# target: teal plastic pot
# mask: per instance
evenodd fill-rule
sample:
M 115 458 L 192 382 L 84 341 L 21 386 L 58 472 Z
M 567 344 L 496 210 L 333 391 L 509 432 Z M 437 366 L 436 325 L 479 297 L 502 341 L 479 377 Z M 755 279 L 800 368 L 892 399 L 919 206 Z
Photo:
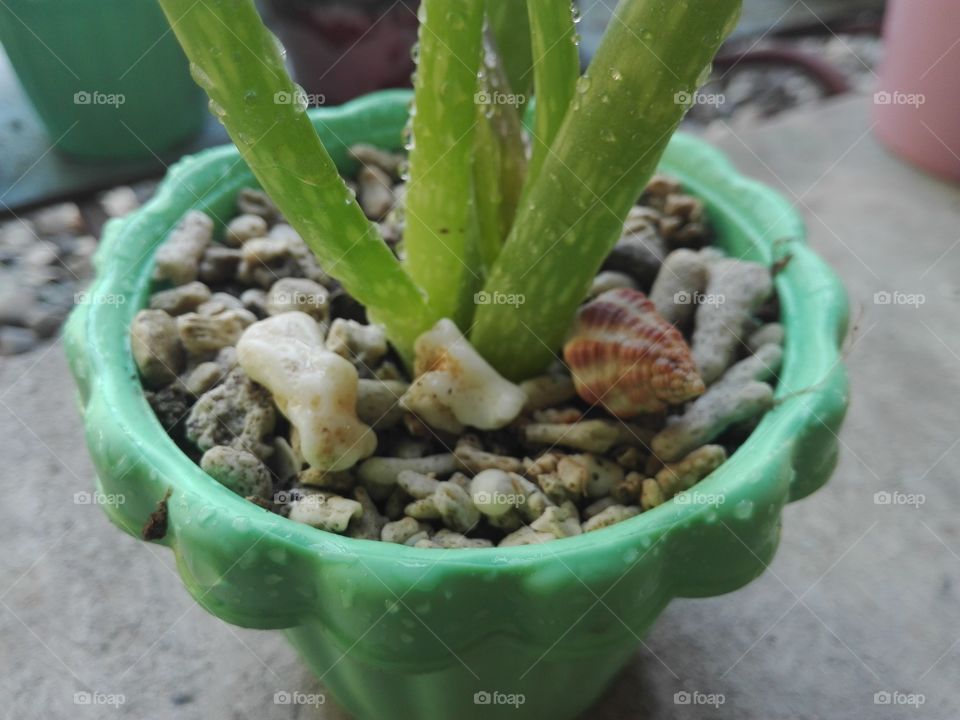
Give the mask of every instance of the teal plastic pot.
M 187 61 L 155 0 L 3 0 L 0 4 L 0 39 L 21 83 L 46 128 L 55 147 L 81 160 L 130 160 L 160 156 L 192 138 L 201 130 L 206 114 L 206 102 L 201 89 L 191 80 Z
M 768 263 L 792 254 L 777 280 L 787 338 L 777 405 L 729 460 L 697 487 L 710 504 L 666 504 L 607 529 L 538 546 L 443 551 L 346 538 L 292 522 L 245 501 L 204 474 L 166 435 L 144 398 L 128 342 L 129 321 L 148 299 L 153 251 L 185 211 L 197 207 L 222 220 L 231 216 L 236 192 L 255 183 L 233 147 L 216 148 L 179 162 L 149 205 L 125 219 L 110 221 L 96 259 L 98 272 L 87 303 L 73 312 L 66 331 L 69 358 L 79 388 L 87 440 L 103 493 L 123 494 L 126 503 L 105 507 L 114 523 L 136 537 L 168 491 L 168 525 L 161 543 L 173 549 L 184 585 L 205 609 L 228 622 L 247 627 L 283 629 L 332 695 L 358 718 L 573 718 L 591 705 L 631 655 L 655 618 L 674 597 L 707 597 L 735 590 L 760 574 L 777 549 L 783 507 L 825 483 L 837 460 L 837 434 L 848 402 L 847 376 L 838 349 L 846 330 L 847 300 L 835 274 L 804 244 L 802 222 L 785 199 L 738 174 L 726 160 L 700 140 L 679 134 L 669 147 L 662 165 L 706 201 L 726 252 Z M 346 146 L 360 141 L 398 149 L 410 95 L 390 90 L 311 114 L 324 143 L 340 166 L 348 170 Z

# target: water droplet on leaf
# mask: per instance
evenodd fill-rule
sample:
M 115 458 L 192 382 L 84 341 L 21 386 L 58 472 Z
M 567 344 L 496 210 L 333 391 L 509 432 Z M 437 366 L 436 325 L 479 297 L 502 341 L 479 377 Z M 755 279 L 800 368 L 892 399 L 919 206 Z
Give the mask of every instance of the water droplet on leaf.
M 213 87 L 213 83 L 211 79 L 201 67 L 195 63 L 191 62 L 189 68 L 191 76 L 198 85 L 206 90 L 208 90 Z

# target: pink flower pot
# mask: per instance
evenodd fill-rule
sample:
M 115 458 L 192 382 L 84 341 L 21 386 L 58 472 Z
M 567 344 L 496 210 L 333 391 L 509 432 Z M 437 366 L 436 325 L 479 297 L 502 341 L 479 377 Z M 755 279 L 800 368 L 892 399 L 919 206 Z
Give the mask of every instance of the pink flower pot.
M 880 81 L 874 97 L 874 113 L 877 134 L 882 142 L 899 155 L 930 172 L 960 183 L 960 34 L 960 2 L 956 0 L 890 0 L 885 21 L 884 33 L 886 44 L 885 58 L 880 69 Z

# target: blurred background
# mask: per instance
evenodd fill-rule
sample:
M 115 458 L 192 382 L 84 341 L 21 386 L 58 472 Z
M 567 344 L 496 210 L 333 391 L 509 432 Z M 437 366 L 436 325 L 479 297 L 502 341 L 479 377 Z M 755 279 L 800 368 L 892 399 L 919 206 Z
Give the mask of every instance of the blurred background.
M 782 547 L 769 573 L 733 596 L 673 603 L 593 718 L 960 718 L 960 525 L 955 518 L 960 336 L 956 321 L 960 302 L 960 2 L 949 0 L 746 0 L 742 21 L 714 63 L 713 75 L 696 97 L 683 129 L 709 137 L 742 171 L 780 190 L 807 219 L 811 243 L 842 274 L 854 308 L 847 354 L 854 391 L 839 470 L 826 489 L 786 510 Z M 4 717 L 342 718 L 336 707 L 289 707 L 273 702 L 276 691 L 316 692 L 318 685 L 278 635 L 232 628 L 204 614 L 179 586 L 170 554 L 115 532 L 97 507 L 63 500 L 93 487 L 57 331 L 87 284 L 103 222 L 130 213 L 149 199 L 168 166 L 183 156 L 226 141 L 156 4 L 150 0 L 0 0 L 0 427 L 0 454 L 6 467 L 0 482 L 0 703 Z M 286 62 L 314 105 L 335 105 L 375 89 L 408 86 L 417 25 L 415 0 L 260 0 L 261 12 L 286 49 Z M 586 66 L 614 9 L 615 0 L 579 0 L 582 65 Z M 720 693 L 723 704 L 704 708 L 675 699 L 693 691 Z M 97 690 L 124 698 L 110 707 L 85 707 L 82 694 Z

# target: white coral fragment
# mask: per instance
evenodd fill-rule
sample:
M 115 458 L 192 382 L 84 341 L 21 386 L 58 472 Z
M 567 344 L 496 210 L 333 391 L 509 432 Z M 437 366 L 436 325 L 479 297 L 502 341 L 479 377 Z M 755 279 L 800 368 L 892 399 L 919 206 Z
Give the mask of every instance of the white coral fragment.
M 416 379 L 401 399 L 401 405 L 434 429 L 458 433 L 466 426 L 489 430 L 505 427 L 519 415 L 528 399 L 520 387 L 501 377 L 477 352 L 462 335 L 454 323 L 448 319 L 442 319 L 430 330 L 419 337 L 415 344 L 415 367 Z
M 357 417 L 358 373 L 350 362 L 324 348 L 322 331 L 314 319 L 302 312 L 288 312 L 252 324 L 244 333 L 237 346 L 239 363 L 250 378 L 269 389 L 278 407 L 295 428 L 299 436 L 301 453 L 309 465 L 323 470 L 334 471 L 347 469 L 374 452 L 377 442 L 375 433 Z

